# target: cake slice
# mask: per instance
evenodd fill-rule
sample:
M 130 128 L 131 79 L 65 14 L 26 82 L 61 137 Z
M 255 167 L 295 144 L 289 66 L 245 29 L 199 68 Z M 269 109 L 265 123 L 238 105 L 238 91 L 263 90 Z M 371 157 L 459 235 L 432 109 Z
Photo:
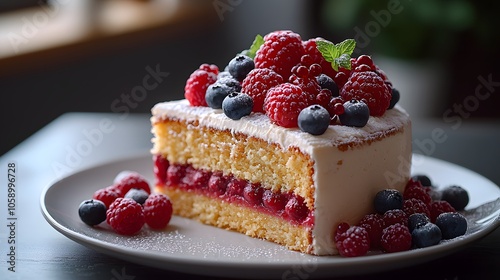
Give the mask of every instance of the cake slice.
M 257 36 L 250 49 L 232 59 L 221 73 L 216 65 L 202 64 L 186 81 L 184 100 L 159 103 L 152 108 L 153 153 L 157 180 L 156 191 L 168 195 L 172 201 L 175 214 L 215 226 L 284 245 L 289 249 L 316 255 L 338 255 L 334 237 L 340 223 L 357 224 L 366 214 L 374 212 L 373 201 L 377 192 L 386 189 L 395 189 L 402 192 L 410 176 L 411 148 L 411 123 L 408 114 L 396 104 L 400 96 L 383 71 L 379 69 L 368 55 L 350 58 L 355 46 L 354 39 L 335 44 L 322 39 L 303 41 L 299 35 L 290 31 L 275 31 L 262 38 Z
M 381 117 L 371 117 L 364 128 L 330 125 L 324 134 L 316 136 L 294 129 L 285 128 L 272 124 L 266 115 L 259 113 L 252 114 L 236 121 L 230 119 L 220 110 L 204 107 L 191 106 L 187 100 L 158 103 L 152 110 L 153 141 L 157 179 L 156 191 L 167 194 L 173 202 L 175 214 L 197 220 L 203 223 L 235 231 L 281 244 L 292 250 L 318 255 L 329 255 L 337 253 L 333 238 L 335 228 L 341 222 L 355 224 L 366 214 L 374 211 L 372 201 L 378 191 L 389 188 L 402 191 L 410 175 L 411 149 L 411 123 L 408 114 L 398 106 L 388 111 Z

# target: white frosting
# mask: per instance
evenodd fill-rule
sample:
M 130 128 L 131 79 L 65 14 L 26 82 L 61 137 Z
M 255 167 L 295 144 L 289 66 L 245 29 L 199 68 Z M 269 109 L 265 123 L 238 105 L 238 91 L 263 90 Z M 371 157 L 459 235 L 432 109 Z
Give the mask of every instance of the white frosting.
M 403 188 L 409 175 L 411 158 L 411 126 L 408 114 L 398 106 L 388 111 L 381 117 L 371 117 L 365 127 L 357 128 L 331 124 L 323 135 L 315 136 L 301 131 L 297 128 L 285 128 L 272 124 L 266 115 L 258 113 L 254 113 L 237 121 L 229 119 L 221 110 L 215 110 L 208 107 L 191 107 L 186 99 L 156 104 L 152 110 L 152 123 L 166 118 L 197 122 L 201 126 L 244 134 L 278 144 L 284 149 L 297 146 L 303 153 L 309 154 L 314 162 L 315 212 L 315 224 L 313 228 L 313 244 L 310 252 L 320 255 L 333 254 L 337 253 L 332 237 L 332 233 L 339 222 L 356 223 L 365 214 L 372 211 L 372 199 L 379 190 L 387 188 Z

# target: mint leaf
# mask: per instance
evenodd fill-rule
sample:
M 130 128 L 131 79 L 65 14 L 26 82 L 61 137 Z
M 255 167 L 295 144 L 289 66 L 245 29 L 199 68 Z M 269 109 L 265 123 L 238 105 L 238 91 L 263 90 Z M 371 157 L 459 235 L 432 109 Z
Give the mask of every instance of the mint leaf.
M 341 56 L 335 59 L 335 64 L 339 67 L 345 68 L 346 69 L 351 70 L 351 66 L 350 55 L 349 55 L 345 53 L 341 55 L 339 55 Z M 338 71 L 337 69 L 336 71 Z M 333 66 L 333 63 L 332 64 Z
M 263 37 L 259 34 L 257 34 L 251 46 L 247 52 L 246 55 L 253 59 L 254 58 L 255 58 L 256 53 L 259 49 L 264 43 L 264 41 Z
M 317 48 L 325 59 L 325 60 L 329 62 L 333 62 L 336 58 L 340 56 L 340 54 L 338 48 L 332 43 L 328 41 L 322 40 L 317 40 L 316 43 Z
M 336 71 L 338 71 L 340 66 L 349 70 L 351 69 L 350 57 L 355 48 L 356 42 L 352 39 L 347 39 L 342 42 L 337 44 L 324 40 L 317 40 L 316 42 L 317 48 L 327 62 L 331 62 L 332 68 Z
M 347 54 L 350 56 L 353 52 L 355 48 L 356 44 L 355 40 L 353 39 L 347 39 L 342 42 L 337 44 L 337 46 L 342 54 Z

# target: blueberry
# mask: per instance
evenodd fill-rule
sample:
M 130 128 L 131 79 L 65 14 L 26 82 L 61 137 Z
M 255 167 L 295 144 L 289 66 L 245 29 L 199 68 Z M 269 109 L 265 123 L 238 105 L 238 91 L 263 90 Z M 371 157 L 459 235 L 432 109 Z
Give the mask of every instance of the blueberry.
M 419 248 L 423 248 L 435 245 L 439 243 L 442 238 L 442 234 L 440 228 L 436 225 L 432 223 L 428 223 L 416 228 L 412 232 L 412 242 L 414 247 Z
M 426 224 L 430 222 L 430 221 L 429 217 L 422 213 L 413 213 L 415 214 L 411 214 L 408 218 L 408 227 L 411 233 L 413 230 Z
M 149 195 L 146 191 L 142 189 L 138 189 L 132 188 L 126 193 L 124 197 L 133 199 L 133 200 L 142 205 L 146 200 L 149 196 Z
M 330 116 L 328 111 L 323 107 L 319 105 L 312 105 L 300 111 L 298 118 L 298 125 L 301 130 L 305 132 L 309 133 L 313 135 L 320 135 L 324 133 L 328 127 L 330 123 Z
M 446 212 L 439 215 L 436 219 L 435 223 L 440 229 L 442 233 L 442 239 L 451 239 L 465 234 L 467 230 L 467 221 L 464 216 L 457 212 Z
M 395 89 L 397 88 L 392 88 L 392 92 L 391 97 L 390 104 L 388 108 L 388 109 L 392 109 L 400 99 L 400 95 L 399 90 Z
M 231 77 L 232 79 L 232 76 L 227 70 L 226 68 L 225 70 L 218 73 L 217 78 L 219 80 L 226 77 Z
M 208 106 L 214 109 L 221 109 L 224 98 L 232 92 L 231 88 L 223 84 L 220 84 L 217 82 L 208 87 L 206 91 L 205 98 L 206 101 Z
M 367 124 L 370 114 L 369 108 L 364 102 L 360 102 L 354 99 L 343 104 L 344 108 L 344 113 L 339 116 L 340 121 L 343 125 L 350 126 L 359 127 L 363 127 Z
M 454 185 L 456 186 L 451 186 L 444 189 L 441 194 L 441 200 L 444 200 L 448 202 L 455 210 L 459 211 L 464 210 L 464 209 L 467 205 L 469 202 L 469 196 L 467 191 L 461 187 Z
M 235 78 L 230 75 L 229 76 L 219 77 L 216 83 L 222 84 L 227 86 L 232 89 L 230 90 L 240 92 L 242 88 L 241 83 L 235 79 Z
M 386 190 L 379 191 L 376 195 L 374 201 L 374 205 L 376 212 L 383 215 L 386 211 L 396 209 L 402 209 L 403 205 L 403 196 L 398 190 L 392 189 L 384 189 Z
M 253 108 L 253 99 L 249 95 L 242 93 L 236 92 L 232 92 L 223 100 L 222 104 L 222 108 L 225 115 L 231 119 L 238 120 L 244 116 L 246 116 L 250 114 Z
M 432 186 L 432 183 L 429 177 L 423 174 L 416 174 L 411 177 L 411 179 L 414 181 L 419 181 L 422 185 L 423 186 Z
M 339 96 L 339 91 L 338 87 L 332 78 L 325 74 L 320 74 L 320 75 L 316 77 L 316 80 L 322 89 L 329 89 L 331 92 L 333 97 L 335 97 Z
M 92 226 L 97 225 L 106 220 L 106 207 L 104 203 L 100 200 L 90 199 L 91 200 L 86 200 L 81 203 L 78 210 L 79 216 L 82 221 L 86 224 Z
M 245 55 L 238 55 L 229 62 L 228 66 L 228 70 L 231 75 L 237 80 L 240 82 L 242 82 L 249 72 L 255 68 L 255 65 L 253 60 L 249 57 Z

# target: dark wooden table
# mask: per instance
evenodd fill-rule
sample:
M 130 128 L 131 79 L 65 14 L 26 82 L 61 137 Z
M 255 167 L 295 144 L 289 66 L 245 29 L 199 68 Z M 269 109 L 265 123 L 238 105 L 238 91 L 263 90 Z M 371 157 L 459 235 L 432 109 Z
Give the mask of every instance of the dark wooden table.
M 42 216 L 40 209 L 40 196 L 44 187 L 59 176 L 107 161 L 119 155 L 124 157 L 128 154 L 149 153 L 151 137 L 149 119 L 147 114 L 127 115 L 84 113 L 69 113 L 63 115 L 14 148 L 0 158 L 1 171 L 0 216 L 3 224 L 0 228 L 0 279 L 210 279 L 214 278 L 186 274 L 153 268 L 124 261 L 95 251 L 70 240 L 51 227 Z M 465 121 L 459 125 L 452 126 L 442 120 L 431 120 L 413 123 L 414 151 L 461 165 L 488 178 L 496 184 L 500 185 L 499 159 L 500 121 L 481 122 Z M 345 277 L 341 279 L 444 279 L 448 280 L 479 279 L 500 279 L 500 227 L 486 237 L 448 256 L 422 264 L 373 275 Z M 13 238 L 8 226 L 7 187 L 7 167 L 9 163 L 16 163 L 16 200 L 15 211 L 16 223 L 15 234 Z M 16 243 L 15 272 L 9 271 L 9 242 L 12 238 Z M 74 154 L 76 148 L 87 140 L 88 151 Z M 96 137 L 92 141 L 88 138 L 92 131 L 100 128 L 102 137 Z M 438 141 L 432 140 L 438 131 L 442 138 Z

